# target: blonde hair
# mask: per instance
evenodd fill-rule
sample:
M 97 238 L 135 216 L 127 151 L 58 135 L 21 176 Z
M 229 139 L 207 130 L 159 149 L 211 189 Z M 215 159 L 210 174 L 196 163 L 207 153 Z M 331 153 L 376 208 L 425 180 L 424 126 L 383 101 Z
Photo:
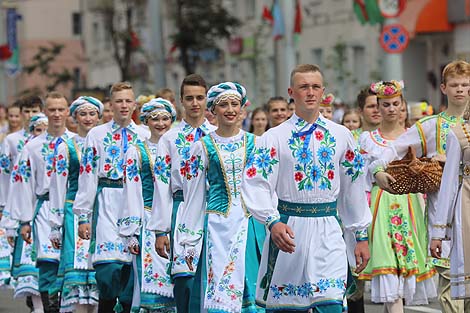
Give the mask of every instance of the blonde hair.
M 466 76 L 470 78 L 470 64 L 467 62 L 463 60 L 456 60 L 446 65 L 442 72 L 442 84 L 446 84 L 447 83 L 447 79 L 451 76 Z
M 119 82 L 114 84 L 113 84 L 110 89 L 110 96 L 111 96 L 116 92 L 122 91 L 125 90 L 132 90 L 133 88 L 130 82 Z
M 319 66 L 312 64 L 299 64 L 301 65 L 297 65 L 291 72 L 290 79 L 290 85 L 293 86 L 293 78 L 296 73 L 300 73 L 319 72 L 323 77 L 323 75 L 319 67 Z

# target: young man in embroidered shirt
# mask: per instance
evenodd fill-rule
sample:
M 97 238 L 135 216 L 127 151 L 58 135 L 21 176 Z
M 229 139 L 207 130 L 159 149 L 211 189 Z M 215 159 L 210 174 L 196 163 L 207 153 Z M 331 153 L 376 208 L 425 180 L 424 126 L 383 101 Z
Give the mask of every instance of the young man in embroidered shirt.
M 133 277 L 132 273 L 131 256 L 127 248 L 127 243 L 119 234 L 119 229 L 117 224 L 123 201 L 123 176 L 125 155 L 129 146 L 148 137 L 149 133 L 135 124 L 132 120 L 132 115 L 136 107 L 135 96 L 131 84 L 123 82 L 113 84 L 110 91 L 111 105 L 113 112 L 113 120 L 90 130 L 85 141 L 79 173 L 78 189 L 73 208 L 73 213 L 79 217 L 79 236 L 83 239 L 90 240 L 90 250 L 95 271 L 95 276 L 100 296 L 98 312 L 112 312 L 117 299 L 125 312 L 130 312 L 132 299 Z
M 162 159 L 166 161 L 165 170 L 169 172 L 169 177 L 158 177 L 155 181 L 155 189 L 152 207 L 152 215 L 147 225 L 147 229 L 155 232 L 157 237 L 155 245 L 158 254 L 163 257 L 169 257 L 171 264 L 171 272 L 174 283 L 174 295 L 178 312 L 189 312 L 190 306 L 198 313 L 200 292 L 192 292 L 194 283 L 194 272 L 182 271 L 177 270 L 187 266 L 179 266 L 175 269 L 175 264 L 181 265 L 177 262 L 185 262 L 184 258 L 175 260 L 174 255 L 175 248 L 172 244 L 175 224 L 181 214 L 178 209 L 183 201 L 183 178 L 190 172 L 190 147 L 202 137 L 215 129 L 205 118 L 207 85 L 203 78 L 196 74 L 191 74 L 184 79 L 181 85 L 181 96 L 180 100 L 185 110 L 185 117 L 180 123 L 162 136 L 158 144 L 157 153 L 157 159 Z M 170 256 L 167 255 L 171 250 Z
M 246 206 L 256 219 L 266 224 L 270 231 L 265 243 L 259 272 L 256 299 L 258 304 L 271 311 L 318 312 L 342 312 L 347 275 L 347 253 L 342 229 L 337 220 L 338 214 L 350 239 L 356 260 L 354 267 L 357 272 L 362 271 L 368 263 L 369 255 L 367 239 L 367 228 L 372 219 L 367 203 L 364 187 L 363 160 L 357 148 L 357 144 L 348 129 L 324 118 L 319 113 L 319 106 L 324 90 L 322 73 L 316 65 L 303 64 L 292 70 L 289 94 L 295 101 L 295 114 L 288 120 L 277 127 L 269 130 L 258 141 L 251 160 L 247 162 L 242 185 L 242 195 Z M 272 200 L 276 194 L 279 203 Z M 356 233 L 356 244 L 352 237 Z
M 48 222 L 49 200 L 49 188 L 53 165 L 55 146 L 62 141 L 70 138 L 73 134 L 66 129 L 65 125 L 68 112 L 68 102 L 63 94 L 56 92 L 50 92 L 45 99 L 45 113 L 48 119 L 48 128 L 46 132 L 29 141 L 25 146 L 13 168 L 11 176 L 12 182 L 10 188 L 11 200 L 9 204 L 12 218 L 21 222 L 21 237 L 26 243 L 33 244 L 33 255 L 32 260 L 36 262 L 36 266 L 39 270 L 39 289 L 45 312 L 59 312 L 59 298 L 57 293 L 50 293 L 56 278 L 59 263 L 60 251 L 53 248 L 48 238 L 50 227 Z M 17 244 L 23 244 L 17 241 Z

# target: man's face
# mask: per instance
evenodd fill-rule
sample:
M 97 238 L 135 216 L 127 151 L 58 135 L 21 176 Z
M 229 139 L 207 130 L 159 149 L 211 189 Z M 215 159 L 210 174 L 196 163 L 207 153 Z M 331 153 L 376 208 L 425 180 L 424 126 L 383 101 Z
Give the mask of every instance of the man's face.
M 461 107 L 465 106 L 470 99 L 470 78 L 465 76 L 451 76 L 447 78 L 446 84 L 441 84 L 440 86 L 442 93 L 446 95 L 448 99 L 449 105 L 455 105 Z
M 37 107 L 23 107 L 21 111 L 22 117 L 25 124 L 28 125 L 30 120 L 32 116 L 36 115 L 41 112 L 41 110 L 39 106 L 35 106 Z
M 307 72 L 305 73 L 295 73 L 292 80 L 292 85 L 288 90 L 290 97 L 294 99 L 295 103 L 295 110 L 297 114 L 307 114 L 318 113 L 319 107 L 324 90 L 323 84 L 323 80 L 322 76 L 320 72 Z
M 8 122 L 13 129 L 21 128 L 22 124 L 20 109 L 19 107 L 10 107 L 8 110 L 7 119 L 8 117 Z
M 49 123 L 49 127 L 56 128 L 65 127 L 65 125 L 69 112 L 68 104 L 65 98 L 57 98 L 59 99 L 51 98 L 47 98 L 45 104 L 45 114 L 48 118 Z
M 288 103 L 282 100 L 275 100 L 270 102 L 269 106 L 269 110 L 268 114 L 271 127 L 274 127 L 280 124 L 286 120 L 287 120 L 288 116 Z
M 181 102 L 184 108 L 186 117 L 193 119 L 197 119 L 201 118 L 204 114 L 206 109 L 206 92 L 205 88 L 201 86 L 197 86 L 185 85 L 183 88 L 184 93 L 181 96 Z
M 378 105 L 377 96 L 373 95 L 371 95 L 366 98 L 364 107 L 362 111 L 362 113 L 365 124 L 372 125 L 376 125 L 380 124 L 382 118 L 379 110 L 378 109 Z
M 111 96 L 111 101 L 110 99 L 111 106 L 113 113 L 113 117 L 116 122 L 121 125 L 131 122 L 132 115 L 136 107 L 135 97 L 134 93 L 132 89 L 125 89 L 123 90 L 114 92 Z

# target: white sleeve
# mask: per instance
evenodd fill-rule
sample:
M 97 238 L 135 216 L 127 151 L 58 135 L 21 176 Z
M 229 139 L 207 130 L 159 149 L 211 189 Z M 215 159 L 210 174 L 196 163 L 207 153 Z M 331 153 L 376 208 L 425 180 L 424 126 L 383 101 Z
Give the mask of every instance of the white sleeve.
M 460 181 L 459 177 L 460 171 L 460 163 L 462 154 L 459 142 L 452 130 L 448 134 L 446 144 L 446 162 L 444 168 L 439 192 L 438 196 L 436 213 L 434 217 L 433 225 L 431 225 L 431 237 L 434 238 L 444 239 L 452 222 L 455 211 L 456 203 L 455 203 L 458 196 Z
M 252 153 L 248 158 L 245 169 L 241 188 L 243 200 L 249 212 L 259 221 L 263 223 L 269 228 L 280 220 L 280 215 L 275 205 L 276 191 L 279 173 L 279 157 L 278 153 L 279 149 L 277 141 L 270 133 L 266 133 L 258 140 Z
M 96 143 L 90 134 L 89 134 L 86 139 L 83 149 L 82 157 L 79 172 L 78 189 L 73 207 L 73 213 L 79 217 L 79 223 L 90 223 L 91 216 L 96 196 L 98 183 L 99 160 L 100 156 L 98 155 L 99 143 Z
M 171 144 L 167 138 L 164 135 L 160 140 L 157 146 L 157 155 L 154 164 L 154 173 L 155 177 L 154 186 L 154 192 L 152 206 L 152 213 L 147 225 L 147 229 L 159 233 L 169 233 L 171 229 L 171 222 L 173 206 L 173 198 L 171 184 L 171 179 L 172 159 L 170 146 Z
M 142 192 L 141 169 L 142 169 L 141 162 L 141 158 L 138 151 L 139 148 L 133 145 L 130 145 L 125 156 L 125 163 L 123 192 L 124 196 L 124 205 L 118 220 L 119 231 L 120 235 L 126 237 L 135 236 L 139 236 L 140 234 L 143 219 L 144 205 Z
M 60 229 L 63 225 L 65 201 L 67 190 L 67 184 L 69 176 L 69 157 L 68 148 L 66 142 L 61 142 L 58 147 L 56 155 L 54 157 L 54 170 L 51 177 L 49 192 L 50 205 L 49 216 L 49 222 L 52 229 Z

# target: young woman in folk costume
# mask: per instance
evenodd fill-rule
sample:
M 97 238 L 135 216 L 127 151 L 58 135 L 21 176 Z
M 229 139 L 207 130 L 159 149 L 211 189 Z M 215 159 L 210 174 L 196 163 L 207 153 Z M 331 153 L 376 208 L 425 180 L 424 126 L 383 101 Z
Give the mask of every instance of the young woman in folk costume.
M 70 115 L 77 124 L 77 135 L 66 141 L 61 142 L 56 149 L 54 172 L 51 179 L 49 221 L 51 228 L 50 239 L 54 247 L 61 249 L 61 258 L 55 290 L 61 291 L 61 312 L 92 312 L 98 303 L 98 291 L 96 285 L 95 274 L 89 261 L 89 240 L 84 240 L 78 237 L 78 217 L 73 214 L 72 207 L 78 187 L 78 179 L 83 148 L 86 136 L 90 130 L 98 124 L 103 112 L 103 105 L 98 99 L 82 95 L 71 104 Z
M 182 217 L 177 222 L 175 233 L 176 246 L 181 250 L 186 259 L 186 271 L 195 271 L 194 261 L 200 257 L 202 242 L 206 269 L 201 272 L 207 273 L 207 284 L 204 295 L 204 308 L 211 312 L 255 312 L 260 310 L 255 304 L 256 281 L 262 246 L 265 234 L 264 226 L 254 220 L 246 209 L 241 194 L 241 185 L 244 168 L 253 150 L 255 136 L 242 130 L 237 126 L 240 113 L 246 101 L 246 92 L 244 87 L 236 83 L 227 82 L 212 86 L 207 95 L 207 105 L 218 121 L 218 129 L 203 138 L 191 148 L 190 170 L 187 174 L 183 190 L 185 199 Z M 206 198 L 206 180 L 210 186 Z
M 135 275 L 132 311 L 141 313 L 152 312 L 175 312 L 175 303 L 173 297 L 173 286 L 168 272 L 169 260 L 158 255 L 154 248 L 155 244 L 155 234 L 146 228 L 152 209 L 155 175 L 163 179 L 170 179 L 170 172 L 165 170 L 165 164 L 169 161 L 157 156 L 157 144 L 162 135 L 168 131 L 176 118 L 176 112 L 171 102 L 162 98 L 155 98 L 142 105 L 140 116 L 140 121 L 150 129 L 151 137 L 143 141 L 139 141 L 136 145 L 130 146 L 126 154 L 126 162 L 124 190 L 124 207 L 118 223 L 120 228 L 120 235 L 127 238 L 128 245 L 130 252 L 136 256 L 133 262 Z
M 359 278 L 372 280 L 372 301 L 384 303 L 386 312 L 403 312 L 403 297 L 408 303 L 423 304 L 428 303 L 428 298 L 437 296 L 432 277 L 435 273 L 433 266 L 427 262 L 427 235 L 422 205 L 423 201 L 420 194 L 395 195 L 380 189 L 372 178 L 371 203 L 373 218 L 369 233 L 369 238 L 371 257 L 369 264 Z M 378 82 L 371 85 L 371 90 L 377 94 L 379 109 L 382 117 L 382 121 L 378 129 L 368 132 L 364 132 L 360 137 L 359 144 L 369 164 L 380 158 L 385 150 L 398 137 L 406 131 L 400 124 L 400 110 L 403 105 L 402 82 L 391 81 L 389 82 Z

